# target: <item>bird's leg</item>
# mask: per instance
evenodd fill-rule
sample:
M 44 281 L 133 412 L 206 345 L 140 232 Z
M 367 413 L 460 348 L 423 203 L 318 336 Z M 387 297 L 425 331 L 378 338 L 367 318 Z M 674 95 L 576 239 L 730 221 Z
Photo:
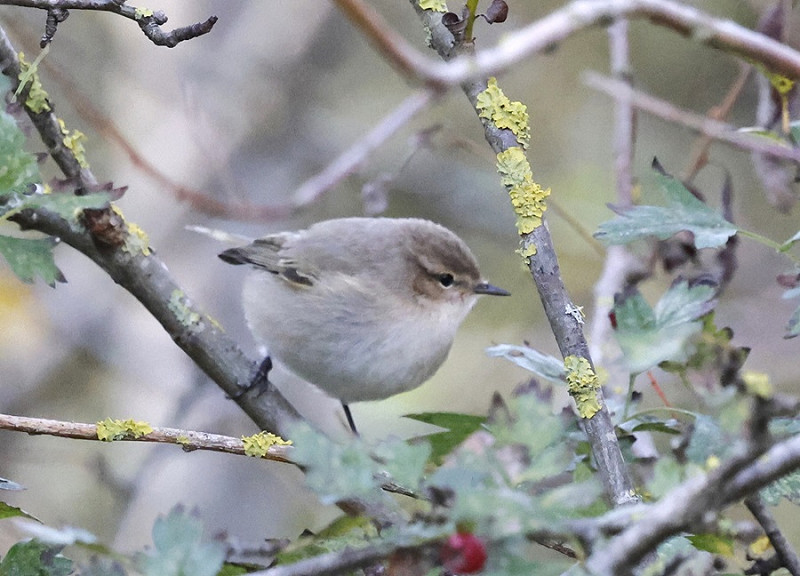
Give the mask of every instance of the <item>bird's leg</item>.
M 356 437 L 360 436 L 358 432 L 352 415 L 349 406 L 342 401 L 342 405 L 349 427 Z
M 268 354 L 259 366 L 250 382 L 245 386 L 241 386 L 239 391 L 235 396 L 231 396 L 232 399 L 236 400 L 254 388 L 261 392 L 267 390 L 270 385 L 268 376 L 273 366 L 271 358 Z

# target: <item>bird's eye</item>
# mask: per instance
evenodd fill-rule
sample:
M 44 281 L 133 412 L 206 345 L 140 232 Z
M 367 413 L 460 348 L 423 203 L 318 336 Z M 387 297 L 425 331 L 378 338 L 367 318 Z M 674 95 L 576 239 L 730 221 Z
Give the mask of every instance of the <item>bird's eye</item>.
M 452 274 L 448 273 L 443 273 L 438 275 L 437 279 L 443 287 L 448 288 L 452 286 L 454 282 L 454 278 Z

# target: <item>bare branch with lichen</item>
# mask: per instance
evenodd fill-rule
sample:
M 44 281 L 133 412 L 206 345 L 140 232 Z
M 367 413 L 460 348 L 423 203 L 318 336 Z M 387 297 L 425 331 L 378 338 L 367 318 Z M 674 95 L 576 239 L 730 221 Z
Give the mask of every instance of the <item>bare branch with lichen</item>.
M 132 20 L 136 21 L 143 33 L 155 44 L 160 46 L 175 47 L 181 42 L 201 36 L 210 32 L 217 21 L 217 16 L 211 16 L 205 21 L 174 29 L 168 32 L 160 28 L 169 20 L 164 12 L 134 7 L 119 0 L 0 0 L 0 5 L 14 5 L 24 7 L 43 9 L 47 11 L 45 30 L 40 44 L 42 48 L 48 45 L 53 39 L 59 24 L 67 19 L 70 10 L 87 10 L 111 12 Z
M 0 414 L 0 429 L 27 433 L 34 435 L 46 435 L 65 438 L 100 441 L 136 441 L 140 442 L 174 444 L 187 451 L 202 450 L 242 455 L 252 455 L 252 451 L 248 454 L 246 440 L 217 434 L 180 429 L 148 426 L 144 433 L 136 433 L 134 425 L 127 425 L 125 421 L 121 422 L 113 421 L 92 424 Z M 291 450 L 286 442 L 275 436 L 271 445 L 267 446 L 260 456 L 265 459 L 291 463 Z M 117 423 L 118 437 L 109 438 L 103 434 L 103 429 L 113 428 Z
M 109 208 L 84 212 L 84 227 L 77 227 L 51 212 L 26 210 L 12 218 L 23 228 L 37 230 L 58 238 L 90 258 L 113 279 L 136 297 L 161 324 L 174 340 L 250 417 L 260 428 L 285 435 L 290 424 L 299 418 L 295 410 L 273 385 L 262 391 L 248 388 L 257 369 L 257 364 L 250 360 L 216 323 L 192 303 L 171 276 L 165 264 L 150 251 L 138 228 L 127 222 L 119 212 Z M 92 189 L 97 186 L 97 180 L 89 168 L 81 166 L 73 150 L 65 146 L 62 129 L 55 115 L 49 109 L 35 112 L 26 105 L 25 109 L 52 157 L 78 192 Z M 19 60 L 4 31 L 0 27 L 0 71 L 11 80 L 13 90 L 18 87 L 21 69 Z M 30 87 L 26 86 L 20 94 L 21 102 L 26 101 Z M 184 313 L 176 314 L 176 303 Z

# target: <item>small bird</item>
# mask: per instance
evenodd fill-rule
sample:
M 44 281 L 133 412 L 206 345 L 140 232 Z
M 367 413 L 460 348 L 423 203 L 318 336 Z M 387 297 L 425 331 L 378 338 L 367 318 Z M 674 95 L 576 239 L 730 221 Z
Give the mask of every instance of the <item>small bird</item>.
M 268 235 L 242 247 L 228 249 L 218 256 L 227 263 L 252 265 L 253 269 L 243 285 L 243 305 L 247 323 L 257 342 L 268 348 L 268 353 L 300 377 L 341 401 L 351 429 L 357 434 L 348 405 L 353 402 L 383 399 L 417 387 L 430 378 L 446 359 L 457 329 L 481 294 L 506 296 L 510 293 L 484 281 L 472 252 L 457 235 L 440 225 L 423 219 L 365 218 L 344 218 L 319 222 L 305 230 Z

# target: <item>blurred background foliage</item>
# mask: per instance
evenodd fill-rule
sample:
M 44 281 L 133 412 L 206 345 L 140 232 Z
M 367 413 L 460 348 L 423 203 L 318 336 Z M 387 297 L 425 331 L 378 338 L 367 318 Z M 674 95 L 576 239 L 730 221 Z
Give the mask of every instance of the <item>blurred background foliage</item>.
M 221 246 L 184 228 L 198 224 L 252 236 L 305 226 L 320 219 L 365 214 L 362 186 L 389 174 L 386 215 L 427 217 L 454 229 L 473 248 L 488 278 L 513 292 L 513 298 L 481 302 L 464 325 L 446 365 L 424 387 L 383 402 L 357 404 L 352 408 L 365 437 L 406 436 L 429 429 L 400 417 L 405 413 L 444 410 L 484 414 L 494 391 L 507 393 L 526 378 L 525 371 L 482 353 L 489 344 L 529 342 L 540 351 L 558 354 L 529 275 L 514 252 L 517 245 L 513 216 L 475 113 L 461 93 L 455 90 L 419 116 L 366 161 L 358 172 L 309 207 L 287 218 L 253 223 L 208 217 L 146 171 L 113 136 L 114 130 L 163 176 L 220 200 L 266 205 L 288 202 L 293 191 L 366 133 L 412 91 L 331 4 L 315 1 L 161 0 L 150 8 L 166 11 L 170 28 L 220 16 L 212 33 L 170 49 L 156 47 L 129 21 L 109 14 L 75 11 L 60 27 L 40 75 L 60 118 L 87 134 L 86 151 L 96 177 L 129 189 L 117 205 L 149 234 L 153 246 L 192 299 L 216 318 L 254 358 L 257 354 L 240 311 L 239 294 L 244 271 L 230 268 L 215 257 Z M 55 256 L 70 283 L 56 287 L 21 285 L 4 265 L 0 268 L 0 411 L 14 414 L 91 422 L 110 416 L 234 435 L 251 434 L 255 427 L 183 354 L 145 310 L 88 260 L 65 246 Z M 9 494 L 7 499 L 50 524 L 73 523 L 93 532 L 122 552 L 147 543 L 154 518 L 179 502 L 198 508 L 208 528 L 244 538 L 291 536 L 326 524 L 338 511 L 319 507 L 303 486 L 300 472 L 284 465 L 217 454 L 184 454 L 171 447 L 130 444 L 104 445 L 0 432 L 0 474 L 26 486 L 27 491 Z M 553 190 L 551 199 L 590 232 L 613 215 L 604 205 L 614 200 L 611 128 L 613 101 L 581 84 L 583 70 L 608 71 L 607 35 L 599 28 L 579 34 L 543 55 L 533 56 L 498 78 L 506 94 L 527 104 L 533 132 L 529 156 L 537 181 Z M 773 280 L 786 263 L 761 246 L 742 242 L 738 272 L 717 309 L 716 323 L 734 328 L 736 344 L 754 347 L 746 367 L 769 373 L 780 388 L 794 389 L 797 342 L 781 338 L 794 303 L 780 300 L 782 289 Z M 740 69 L 734 58 L 638 20 L 630 26 L 633 75 L 636 87 L 702 114 L 721 100 Z M 767 205 L 747 153 L 714 144 L 710 164 L 695 182 L 715 207 L 726 172 L 732 176 L 736 223 L 781 241 L 798 231 L 796 214 L 780 214 Z M 592 317 L 592 289 L 604 261 L 577 231 L 551 210 L 548 220 L 571 297 Z M 655 155 L 674 174 L 685 168 L 695 136 L 685 129 L 642 114 L 638 118 L 635 175 L 645 176 Z M 44 12 L 3 6 L 0 21 L 15 45 L 33 60 L 44 25 Z M 282 374 L 275 380 L 309 417 L 332 430 L 342 427 L 337 403 Z M 561 1 L 512 2 L 506 24 L 476 26 L 477 49 L 501 42 L 504 33 L 550 13 Z M 692 1 L 703 10 L 753 28 L 767 2 L 736 0 Z M 424 51 L 424 33 L 409 3 L 377 0 L 371 3 L 405 36 Z M 728 120 L 741 127 L 754 124 L 756 89 L 752 77 Z M 673 377 L 661 375 L 670 400 L 680 406 L 682 391 Z M 17 539 L 13 526 L 0 525 L 0 548 Z M 652 303 L 668 281 L 648 283 Z M 30 152 L 44 150 L 32 135 Z M 647 387 L 646 403 L 659 403 Z M 48 164 L 45 178 L 56 175 Z

